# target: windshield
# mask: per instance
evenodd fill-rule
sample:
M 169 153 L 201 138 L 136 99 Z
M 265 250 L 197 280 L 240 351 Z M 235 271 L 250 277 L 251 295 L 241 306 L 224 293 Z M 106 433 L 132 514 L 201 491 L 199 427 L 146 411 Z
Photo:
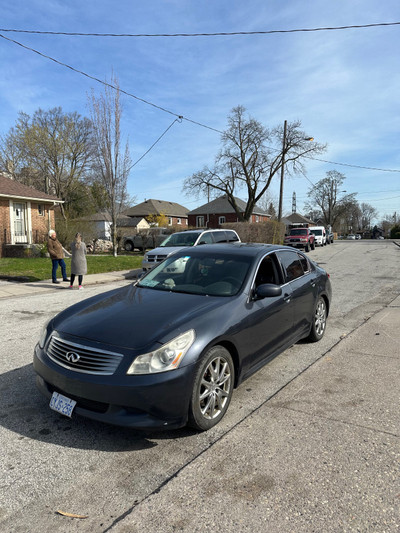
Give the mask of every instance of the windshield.
M 173 255 L 154 268 L 137 283 L 137 287 L 159 290 L 213 296 L 232 296 L 238 293 L 244 283 L 250 264 L 250 258 L 239 258 L 226 255 L 217 257 L 213 256 L 194 256 L 186 255 L 177 258 Z
M 199 233 L 187 232 L 183 233 L 176 233 L 171 235 L 160 244 L 161 247 L 184 246 L 193 246 L 195 242 L 199 235 Z
M 316 230 L 312 229 L 311 231 L 314 235 L 321 236 L 322 234 L 322 230 Z
M 290 231 L 290 235 L 306 235 L 307 233 L 307 229 L 293 229 Z

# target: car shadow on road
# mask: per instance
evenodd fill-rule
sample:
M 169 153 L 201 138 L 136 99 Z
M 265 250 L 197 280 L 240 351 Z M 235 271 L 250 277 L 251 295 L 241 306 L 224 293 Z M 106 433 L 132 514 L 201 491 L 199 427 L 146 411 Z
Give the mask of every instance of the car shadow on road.
M 0 377 L 0 425 L 10 431 L 19 434 L 21 439 L 31 439 L 70 448 L 83 449 L 90 449 L 113 452 L 143 450 L 158 446 L 154 439 L 173 439 L 191 436 L 194 432 L 188 429 L 160 432 L 143 432 L 128 428 L 113 426 L 76 416 L 71 419 L 55 412 L 50 409 L 48 400 L 37 390 L 35 383 L 35 376 L 32 363 L 11 371 L 3 373 Z

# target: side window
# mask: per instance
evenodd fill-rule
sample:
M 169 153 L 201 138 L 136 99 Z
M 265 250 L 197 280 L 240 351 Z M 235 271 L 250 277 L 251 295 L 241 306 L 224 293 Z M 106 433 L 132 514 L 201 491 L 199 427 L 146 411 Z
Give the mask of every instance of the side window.
M 237 234 L 233 231 L 226 231 L 225 234 L 226 232 L 227 241 L 230 242 L 237 242 L 239 240 Z
M 196 244 L 211 244 L 213 243 L 213 239 L 212 238 L 211 233 L 205 233 L 201 235 L 201 236 L 198 243 Z
M 258 269 L 255 280 L 255 286 L 257 287 L 262 284 L 269 283 L 275 284 L 279 284 L 279 278 L 275 259 L 273 254 L 268 254 L 261 262 Z
M 228 242 L 227 241 L 226 235 L 225 231 L 220 231 L 216 232 L 212 232 L 213 238 L 216 243 Z
M 302 276 L 304 273 L 301 261 L 300 260 L 299 254 L 296 253 L 296 251 L 283 251 L 278 253 L 285 272 L 285 281 L 288 282 L 292 281 Z
M 310 264 L 308 260 L 304 255 L 300 254 L 298 254 L 300 260 L 304 273 L 307 273 L 311 271 Z

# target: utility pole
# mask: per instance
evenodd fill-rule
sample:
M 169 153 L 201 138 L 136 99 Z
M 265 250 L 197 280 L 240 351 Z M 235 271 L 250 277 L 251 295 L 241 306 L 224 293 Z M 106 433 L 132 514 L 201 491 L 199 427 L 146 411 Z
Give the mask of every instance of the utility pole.
M 281 173 L 280 186 L 279 207 L 278 216 L 278 220 L 280 223 L 282 216 L 283 193 L 284 174 L 285 158 L 286 141 L 287 129 L 287 120 L 285 120 L 284 123 L 283 139 L 282 152 Z

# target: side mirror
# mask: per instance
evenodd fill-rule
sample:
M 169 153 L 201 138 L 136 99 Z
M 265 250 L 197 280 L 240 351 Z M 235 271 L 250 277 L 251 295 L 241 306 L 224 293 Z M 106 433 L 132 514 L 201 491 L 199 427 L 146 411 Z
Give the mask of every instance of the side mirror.
M 280 296 L 282 295 L 282 289 L 279 285 L 272 284 L 266 283 L 268 284 L 263 284 L 258 286 L 255 291 L 255 299 L 260 300 L 258 299 L 270 298 Z

